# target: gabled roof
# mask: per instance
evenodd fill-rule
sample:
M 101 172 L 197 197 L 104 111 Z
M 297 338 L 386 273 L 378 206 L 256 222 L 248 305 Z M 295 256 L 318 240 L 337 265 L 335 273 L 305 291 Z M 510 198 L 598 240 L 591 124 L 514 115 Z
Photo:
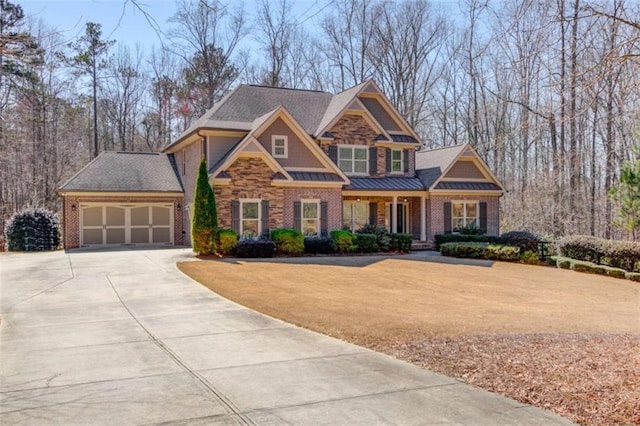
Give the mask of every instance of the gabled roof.
M 176 164 L 172 154 L 125 152 L 117 152 L 107 151 L 102 153 L 72 177 L 59 188 L 58 192 L 109 192 L 113 191 L 134 192 L 183 192 L 183 188 L 178 176 Z
M 221 174 L 245 151 L 251 148 L 252 152 L 262 156 L 274 171 L 282 175 L 280 179 L 288 181 L 303 180 L 308 176 L 310 181 L 341 182 L 348 183 L 349 179 L 344 174 L 324 153 L 321 149 L 309 136 L 285 106 L 281 105 L 256 119 L 251 123 L 251 131 L 239 142 L 209 170 L 210 177 L 221 178 Z M 282 118 L 293 131 L 297 133 L 301 141 L 326 168 L 326 172 L 311 174 L 299 174 L 294 177 L 293 172 L 287 172 L 271 154 L 264 149 L 257 139 L 262 132 L 278 118 Z
M 480 190 L 503 191 L 504 187 L 471 145 L 466 144 L 449 147 L 416 152 L 415 160 L 416 174 L 424 186 L 428 190 Z M 454 165 L 463 155 L 469 155 L 480 167 L 492 182 L 477 182 L 472 179 L 467 182 L 463 181 L 443 181 L 442 179 Z

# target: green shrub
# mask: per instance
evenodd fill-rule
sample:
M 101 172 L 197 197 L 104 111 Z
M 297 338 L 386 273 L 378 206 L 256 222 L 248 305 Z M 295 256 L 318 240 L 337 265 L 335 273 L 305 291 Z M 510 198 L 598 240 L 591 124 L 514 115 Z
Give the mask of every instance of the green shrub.
M 41 251 L 54 250 L 58 248 L 60 244 L 60 240 L 59 223 L 57 217 L 51 212 L 41 208 L 33 209 L 29 208 L 13 215 L 8 222 L 6 226 L 5 233 L 9 251 Z
M 435 246 L 436 250 L 440 250 L 440 245 L 445 243 L 466 242 L 498 243 L 497 242 L 498 237 L 493 236 L 481 235 L 468 235 L 448 233 L 449 234 L 436 234 L 434 237 L 436 248 Z
M 214 193 L 209 182 L 206 159 L 203 157 L 200 163 L 196 182 L 193 209 L 193 214 L 191 227 L 192 245 L 194 253 L 205 255 L 215 253 L 217 244 L 216 239 L 218 226 L 217 211 Z
M 298 230 L 286 228 L 279 228 L 271 231 L 271 240 L 276 244 L 276 250 L 280 253 L 288 255 L 301 255 L 304 251 L 304 235 Z
M 240 258 L 268 258 L 273 257 L 276 249 L 276 245 L 273 241 L 265 239 L 259 239 L 257 240 L 242 240 L 237 243 L 235 251 L 236 251 L 236 256 Z
M 628 272 L 625 274 L 625 278 L 626 278 L 633 281 L 640 282 L 640 273 L 632 272 Z
M 378 252 L 377 237 L 375 234 L 356 233 L 355 236 L 355 243 L 357 247 L 357 251 L 360 253 L 373 253 Z
M 517 247 L 504 245 L 490 244 L 485 247 L 483 257 L 490 260 L 515 261 L 520 259 L 520 249 Z
M 533 251 L 528 250 L 524 252 L 520 255 L 521 262 L 532 265 L 538 265 L 540 262 L 539 258 L 537 253 Z
M 560 260 L 557 264 L 558 267 L 562 269 L 571 269 L 571 261 L 569 260 Z
M 232 254 L 234 251 L 238 242 L 238 237 L 235 231 L 230 229 L 219 229 L 217 234 L 218 246 L 218 251 L 223 254 Z
M 336 251 L 340 253 L 349 253 L 354 251 L 358 248 L 355 244 L 355 235 L 348 231 L 340 230 L 335 230 L 330 233 Z
M 502 233 L 498 239 L 499 244 L 520 247 L 521 252 L 530 251 L 537 252 L 538 248 L 538 244 L 542 239 L 538 236 L 526 231 L 510 231 L 512 232 Z
M 390 233 L 391 241 L 391 247 L 390 245 L 391 250 L 401 252 L 407 252 L 411 251 L 411 247 L 413 242 L 413 235 L 408 233 Z
M 319 237 L 316 236 L 312 237 L 304 237 L 304 252 L 310 254 L 331 254 L 335 251 L 333 241 L 333 239 L 329 237 Z
M 626 273 L 627 272 L 623 270 L 618 268 L 608 267 L 607 270 L 607 275 L 616 278 L 625 278 Z
M 463 235 L 484 235 L 486 231 L 482 229 L 477 227 L 473 224 L 471 224 L 461 228 L 460 228 L 458 232 Z
M 490 243 L 474 242 L 470 242 L 468 243 L 445 243 L 440 246 L 440 250 L 442 255 L 447 256 L 463 258 L 484 258 L 484 250 Z
M 372 234 L 376 235 L 377 251 L 388 252 L 391 248 L 391 237 L 389 231 L 385 227 L 369 224 L 365 224 L 361 229 L 356 230 L 356 234 Z

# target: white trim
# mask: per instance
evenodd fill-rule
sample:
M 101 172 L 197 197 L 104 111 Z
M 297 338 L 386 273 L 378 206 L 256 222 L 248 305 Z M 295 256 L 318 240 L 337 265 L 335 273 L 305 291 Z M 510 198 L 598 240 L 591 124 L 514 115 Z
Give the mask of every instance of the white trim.
M 346 145 L 342 144 L 337 146 L 338 150 L 337 155 L 337 165 L 339 169 L 348 176 L 369 176 L 369 146 L 361 145 Z M 352 171 L 350 172 L 345 171 L 340 168 L 340 160 L 341 162 L 340 151 L 342 149 L 347 149 L 351 150 L 352 155 L 351 159 Z M 366 167 L 366 172 L 355 172 L 355 149 L 361 149 L 365 150 L 366 156 L 365 160 L 359 159 L 356 161 L 365 161 Z
M 408 233 L 412 234 L 411 229 L 411 218 L 410 201 L 400 201 L 399 198 L 394 196 L 391 202 L 385 202 L 385 221 L 386 221 L 385 225 L 388 231 L 393 233 L 397 232 L 391 229 L 397 229 L 397 225 L 403 220 L 404 233 Z M 404 219 L 397 216 L 397 205 L 403 205 Z M 391 217 L 389 217 L 390 207 L 391 209 Z M 402 198 L 407 198 L 403 196 Z
M 366 216 L 364 224 L 368 224 L 370 218 L 369 201 L 347 200 L 343 198 L 342 203 L 343 216 L 342 217 L 342 225 L 345 226 L 344 219 L 344 210 L 346 205 L 361 205 L 365 206 Z M 348 227 L 354 231 L 358 230 L 352 228 L 355 228 L 354 223 L 353 209 L 351 209 L 351 222 Z
M 465 222 L 463 228 L 467 228 L 470 216 L 467 215 L 467 204 L 475 204 L 475 212 L 476 212 L 474 220 L 475 224 L 474 225 L 475 229 L 480 227 L 479 221 L 480 217 L 480 212 L 479 210 L 480 206 L 480 202 L 477 200 L 467 200 L 453 199 L 450 201 L 451 205 L 451 232 L 459 232 L 454 225 L 454 219 L 461 219 Z M 463 204 L 463 216 L 454 216 L 454 204 Z
M 257 212 L 258 212 L 257 225 L 257 234 L 250 238 L 257 238 L 261 236 L 262 230 L 261 228 L 262 224 L 262 199 L 248 198 L 244 199 L 238 199 L 239 203 L 239 221 L 238 225 L 239 231 L 239 237 L 242 239 L 247 239 L 242 235 L 244 234 L 243 223 L 244 219 L 243 214 L 243 205 L 246 203 L 257 203 L 258 207 Z M 246 220 L 256 220 L 251 218 Z
M 316 236 L 320 235 L 321 231 L 320 227 L 321 227 L 321 199 L 300 199 L 300 216 L 301 214 L 300 221 L 301 227 L 300 231 L 306 236 Z M 317 217 L 315 218 L 316 224 L 316 234 L 304 234 L 304 223 L 305 219 L 304 214 L 304 203 L 309 204 L 316 204 L 317 212 Z
M 286 135 L 277 135 L 273 134 L 271 140 L 272 138 L 272 144 L 271 155 L 275 158 L 288 158 L 288 136 Z M 276 148 L 281 148 L 276 146 L 276 141 L 278 140 L 283 140 L 284 144 L 283 148 L 284 152 L 284 153 L 280 155 L 276 153 Z
M 400 175 L 404 174 L 404 151 L 403 149 L 391 148 L 390 151 L 391 156 L 390 163 L 390 168 L 389 173 L 393 175 Z M 394 152 L 400 152 L 400 161 L 399 159 L 400 166 L 400 170 L 398 171 L 394 171 L 393 169 L 393 165 L 394 161 L 396 162 L 399 160 L 394 160 L 393 156 Z

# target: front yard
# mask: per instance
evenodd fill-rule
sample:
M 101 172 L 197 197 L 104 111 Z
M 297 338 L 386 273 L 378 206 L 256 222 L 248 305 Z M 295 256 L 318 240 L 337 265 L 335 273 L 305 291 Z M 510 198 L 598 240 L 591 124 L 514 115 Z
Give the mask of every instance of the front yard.
M 275 259 L 271 261 L 208 261 L 179 263 L 182 271 L 217 293 L 248 307 L 291 323 L 381 351 L 528 403 L 551 409 L 572 420 L 588 424 L 632 423 L 640 421 L 640 297 L 640 285 L 635 282 L 556 269 L 517 264 L 451 260 L 410 255 L 393 258 L 375 257 Z

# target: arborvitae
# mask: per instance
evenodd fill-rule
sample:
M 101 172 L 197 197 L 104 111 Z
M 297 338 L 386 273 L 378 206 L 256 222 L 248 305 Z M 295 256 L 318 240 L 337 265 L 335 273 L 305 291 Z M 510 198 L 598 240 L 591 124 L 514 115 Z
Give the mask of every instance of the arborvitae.
M 216 252 L 216 237 L 218 225 L 217 216 L 217 211 L 214 193 L 209 183 L 206 160 L 203 158 L 200 163 L 196 184 L 193 208 L 193 214 L 191 230 L 193 251 L 199 254 L 212 254 Z

